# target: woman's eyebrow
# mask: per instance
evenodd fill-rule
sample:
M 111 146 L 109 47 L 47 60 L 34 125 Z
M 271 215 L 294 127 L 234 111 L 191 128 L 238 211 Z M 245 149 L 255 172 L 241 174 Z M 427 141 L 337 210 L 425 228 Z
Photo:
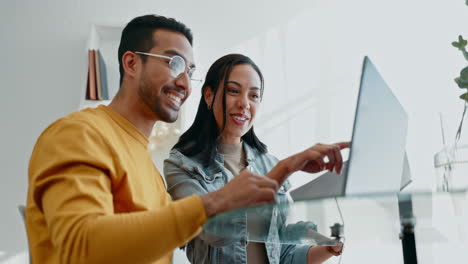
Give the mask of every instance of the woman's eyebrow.
M 227 83 L 235 84 L 237 86 L 241 87 L 243 86 L 239 83 L 235 81 L 228 81 Z
M 235 81 L 229 81 L 226 83 L 229 83 L 233 84 L 242 88 L 242 85 L 239 83 Z M 260 90 L 260 88 L 255 86 L 251 87 L 250 86 L 249 90 Z

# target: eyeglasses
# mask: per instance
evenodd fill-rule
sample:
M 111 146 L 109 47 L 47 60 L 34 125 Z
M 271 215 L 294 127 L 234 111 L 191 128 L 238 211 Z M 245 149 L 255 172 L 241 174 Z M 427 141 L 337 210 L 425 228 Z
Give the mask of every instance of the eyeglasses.
M 172 78 L 178 78 L 185 72 L 186 68 L 186 63 L 184 59 L 181 56 L 177 55 L 171 57 L 155 54 L 143 52 L 140 52 L 136 51 L 135 53 L 139 54 L 144 55 L 161 58 L 170 60 L 169 61 L 169 66 Z M 192 76 L 196 68 L 192 67 L 188 69 L 187 74 L 189 78 L 193 81 L 200 81 L 192 79 Z

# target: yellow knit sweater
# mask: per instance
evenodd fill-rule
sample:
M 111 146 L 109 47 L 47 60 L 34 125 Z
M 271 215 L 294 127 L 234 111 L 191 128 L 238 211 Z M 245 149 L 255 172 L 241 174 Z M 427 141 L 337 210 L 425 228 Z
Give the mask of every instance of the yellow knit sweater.
M 202 202 L 198 196 L 193 196 L 173 202 L 166 191 L 163 180 L 154 165 L 147 150 L 148 140 L 127 120 L 106 106 L 100 106 L 93 109 L 89 108 L 69 115 L 57 121 L 48 127 L 39 138 L 32 153 L 29 168 L 29 184 L 26 214 L 26 222 L 31 256 L 33 263 L 170 263 L 173 249 L 186 243 L 201 231 L 201 225 L 207 220 Z

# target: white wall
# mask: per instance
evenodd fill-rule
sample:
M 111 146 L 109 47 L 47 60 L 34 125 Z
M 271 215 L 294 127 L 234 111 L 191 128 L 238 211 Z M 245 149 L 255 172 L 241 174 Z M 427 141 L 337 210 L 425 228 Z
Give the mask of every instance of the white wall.
M 272 152 L 282 156 L 299 150 L 304 142 L 311 144 L 316 141 L 327 142 L 349 137 L 360 59 L 362 54 L 370 55 L 408 112 L 410 119 L 408 150 L 414 178 L 414 188 L 431 188 L 433 179 L 432 157 L 441 147 L 439 123 L 437 113 L 442 110 L 457 119 L 461 113 L 462 103 L 457 97 L 460 93 L 452 80 L 466 63 L 461 56 L 450 44 L 460 33 L 468 37 L 467 8 L 462 0 L 433 1 L 417 0 L 372 1 L 368 0 L 345 1 L 331 0 L 303 1 L 254 1 L 150 1 L 96 1 L 26 0 L 18 1 L 0 1 L 0 38 L 1 42 L 0 85 L 4 95 L 0 110 L 2 128 L 0 159 L 4 174 L 0 186 L 1 199 L 0 250 L 6 252 L 0 260 L 27 248 L 23 225 L 15 205 L 25 204 L 28 160 L 36 139 L 43 129 L 54 120 L 78 108 L 81 85 L 86 72 L 86 42 L 91 24 L 123 24 L 137 15 L 156 13 L 176 17 L 190 26 L 195 34 L 196 57 L 202 70 L 218 57 L 232 51 L 247 51 L 260 64 L 265 74 L 267 84 L 262 121 L 286 114 L 295 114 L 294 119 L 285 124 L 268 123 L 275 133 L 265 134 L 265 140 L 271 147 Z M 302 55 L 311 68 L 304 67 L 300 72 L 286 72 L 279 76 L 272 74 L 287 63 L 294 63 Z M 185 107 L 187 113 L 197 105 L 200 91 L 195 91 Z M 310 135 L 294 127 L 303 128 L 306 120 L 310 121 Z M 287 45 L 287 53 L 276 56 L 273 52 Z M 313 98 L 304 102 L 299 98 L 306 94 Z M 286 135 L 287 141 L 277 140 Z M 305 138 L 297 137 L 298 132 Z

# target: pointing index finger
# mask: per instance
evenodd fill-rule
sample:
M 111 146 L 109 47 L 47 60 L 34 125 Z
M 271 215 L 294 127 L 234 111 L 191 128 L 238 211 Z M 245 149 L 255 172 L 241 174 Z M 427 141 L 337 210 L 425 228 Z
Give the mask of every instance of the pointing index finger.
M 351 142 L 339 142 L 334 145 L 337 145 L 340 149 L 341 150 L 347 148 L 349 148 L 351 144 Z

